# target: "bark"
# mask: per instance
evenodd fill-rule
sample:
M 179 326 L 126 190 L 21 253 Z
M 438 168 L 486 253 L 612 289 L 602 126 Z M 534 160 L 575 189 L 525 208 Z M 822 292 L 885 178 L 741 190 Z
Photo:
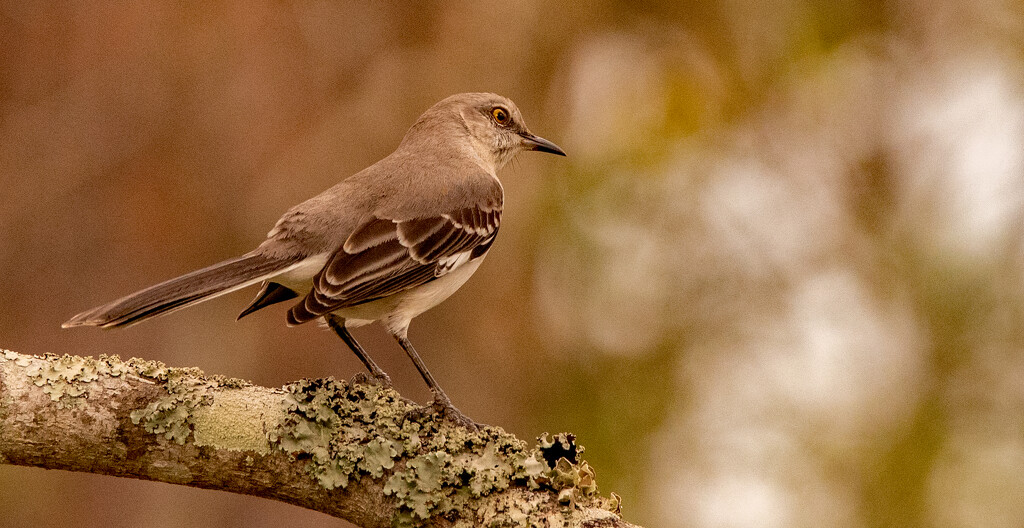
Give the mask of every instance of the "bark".
M 534 447 L 492 426 L 473 431 L 429 413 L 409 413 L 416 407 L 389 388 L 367 383 L 306 379 L 278 389 L 255 386 L 240 380 L 205 375 L 196 369 L 173 369 L 156 362 L 112 357 L 30 356 L 0 349 L 0 463 L 87 472 L 158 481 L 265 497 L 326 513 L 366 528 L 392 526 L 524 526 L 631 527 L 618 516 L 618 496 L 599 497 L 592 469 L 580 457 L 572 435 L 542 436 Z

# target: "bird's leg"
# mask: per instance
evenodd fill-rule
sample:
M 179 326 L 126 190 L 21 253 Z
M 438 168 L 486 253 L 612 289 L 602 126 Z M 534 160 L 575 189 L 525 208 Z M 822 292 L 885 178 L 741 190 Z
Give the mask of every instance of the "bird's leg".
M 324 316 L 328 325 L 348 346 L 357 356 L 362 362 L 373 378 L 386 386 L 392 386 L 390 378 L 368 355 L 350 333 L 345 326 L 344 319 L 332 314 L 327 314 Z
M 473 430 L 480 429 L 477 424 L 452 405 L 449 398 L 437 383 L 423 362 L 404 332 L 392 334 L 406 352 L 433 393 L 433 402 L 428 408 L 432 408 L 449 418 L 454 422 Z

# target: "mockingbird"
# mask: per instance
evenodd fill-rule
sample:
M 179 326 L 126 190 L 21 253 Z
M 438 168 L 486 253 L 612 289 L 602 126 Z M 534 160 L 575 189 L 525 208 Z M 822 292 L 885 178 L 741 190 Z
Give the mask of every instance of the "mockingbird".
M 450 296 L 473 274 L 488 252 L 499 229 L 504 191 L 495 173 L 521 151 L 530 150 L 566 155 L 557 145 L 529 132 L 517 107 L 507 98 L 488 93 L 463 93 L 445 98 L 421 115 L 394 152 L 378 162 L 286 212 L 267 235 L 267 239 L 253 251 L 148 288 L 74 316 L 63 327 L 95 326 L 106 328 L 130 326 L 147 319 L 172 312 L 257 283 L 263 284 L 254 301 L 240 313 L 240 318 L 262 308 L 291 299 L 299 299 L 287 312 L 287 325 L 294 326 L 321 318 L 350 347 L 376 379 L 390 385 L 390 379 L 354 339 L 348 329 L 378 321 L 402 346 L 434 394 L 433 406 L 456 420 L 473 424 L 454 408 L 417 353 L 406 334 L 412 319 Z

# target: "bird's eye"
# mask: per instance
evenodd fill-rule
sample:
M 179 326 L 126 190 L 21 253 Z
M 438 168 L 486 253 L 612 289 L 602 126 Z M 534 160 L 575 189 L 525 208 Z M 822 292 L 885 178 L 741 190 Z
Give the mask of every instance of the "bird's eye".
M 501 107 L 495 107 L 491 112 L 491 114 L 497 124 L 504 126 L 509 124 L 511 118 L 507 110 Z

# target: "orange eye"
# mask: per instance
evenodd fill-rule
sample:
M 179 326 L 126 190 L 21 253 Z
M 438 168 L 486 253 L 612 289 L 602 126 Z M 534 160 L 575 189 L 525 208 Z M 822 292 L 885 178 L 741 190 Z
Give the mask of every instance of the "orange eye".
M 496 107 L 492 110 L 491 114 L 494 119 L 498 124 L 503 126 L 509 124 L 510 120 L 510 116 L 507 110 L 501 107 Z

